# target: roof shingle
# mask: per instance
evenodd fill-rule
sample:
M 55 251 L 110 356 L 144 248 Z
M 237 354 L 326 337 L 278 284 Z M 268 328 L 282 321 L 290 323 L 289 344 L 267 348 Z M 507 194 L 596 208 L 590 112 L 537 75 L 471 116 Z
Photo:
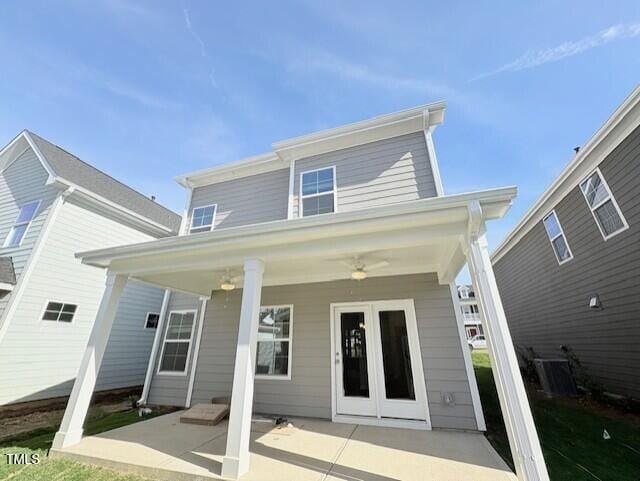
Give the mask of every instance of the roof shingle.
M 61 148 L 34 133 L 29 131 L 30 136 L 57 176 L 69 181 L 136 213 L 170 229 L 176 234 L 180 224 L 180 216 L 126 185 L 101 171 Z

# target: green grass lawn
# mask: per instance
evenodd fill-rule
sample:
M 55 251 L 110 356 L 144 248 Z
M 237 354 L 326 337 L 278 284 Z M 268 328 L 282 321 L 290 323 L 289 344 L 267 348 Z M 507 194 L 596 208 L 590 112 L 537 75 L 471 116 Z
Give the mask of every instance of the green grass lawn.
M 24 433 L 2 441 L 0 445 L 0 481 L 43 481 L 47 480 L 66 481 L 81 481 L 85 480 L 98 481 L 144 481 L 143 478 L 117 473 L 110 470 L 87 466 L 68 460 L 57 458 L 51 459 L 47 457 L 47 451 L 51 445 L 57 426 L 50 427 Z M 91 409 L 84 433 L 88 435 L 93 435 L 140 421 L 137 412 L 133 410 L 111 413 L 103 413 L 99 407 Z M 22 465 L 11 465 L 7 464 L 5 453 L 25 453 L 30 454 L 37 453 L 40 458 L 40 464 Z M 168 411 L 155 411 L 151 416 L 163 414 Z
M 590 407 L 583 406 L 576 400 L 549 399 L 530 395 L 534 419 L 537 427 L 550 477 L 552 481 L 580 481 L 584 480 L 617 481 L 630 481 L 640 479 L 640 427 L 637 423 L 627 421 L 621 416 L 612 416 Z M 472 356 L 487 426 L 487 436 L 492 445 L 509 464 L 513 465 L 490 365 L 488 354 L 484 352 L 474 352 Z M 608 440 L 602 439 L 605 428 L 612 438 Z

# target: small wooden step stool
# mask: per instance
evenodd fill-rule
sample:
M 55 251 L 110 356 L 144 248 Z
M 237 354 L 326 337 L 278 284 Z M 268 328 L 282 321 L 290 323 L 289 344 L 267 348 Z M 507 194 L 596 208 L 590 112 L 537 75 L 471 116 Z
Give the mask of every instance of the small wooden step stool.
M 229 404 L 206 404 L 196 404 L 181 415 L 180 420 L 181 423 L 204 425 L 215 425 L 228 416 L 230 407 Z

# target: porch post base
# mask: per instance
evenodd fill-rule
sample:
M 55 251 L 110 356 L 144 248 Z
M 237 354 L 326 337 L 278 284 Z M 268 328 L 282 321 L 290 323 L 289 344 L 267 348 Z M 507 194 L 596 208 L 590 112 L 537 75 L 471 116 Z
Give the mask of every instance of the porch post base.
M 63 449 L 76 444 L 80 442 L 82 438 L 83 434 L 83 429 L 67 432 L 58 431 L 55 435 L 52 445 L 52 449 Z
M 249 471 L 249 457 L 247 456 L 242 459 L 234 457 L 228 456 L 224 456 L 222 466 L 221 476 L 226 479 L 237 479 L 244 474 Z

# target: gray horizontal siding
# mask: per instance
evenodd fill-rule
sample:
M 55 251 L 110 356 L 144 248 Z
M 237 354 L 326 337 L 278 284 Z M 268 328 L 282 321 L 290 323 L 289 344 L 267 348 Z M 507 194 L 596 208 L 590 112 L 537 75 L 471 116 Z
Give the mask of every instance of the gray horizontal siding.
M 495 264 L 495 271 L 515 345 L 532 348 L 543 357 L 558 357 L 561 353 L 559 347 L 564 344 L 572 348 L 591 377 L 610 391 L 640 398 L 640 274 L 640 168 L 640 127 L 615 149 L 599 166 L 630 227 L 626 230 L 605 242 L 578 186 L 559 202 L 555 209 L 575 259 L 560 266 L 557 262 L 541 222 Z M 599 294 L 604 310 L 588 309 L 589 297 Z
M 409 201 L 436 196 L 435 185 L 423 132 L 418 132 L 306 158 L 295 161 L 294 205 L 293 210 L 294 217 L 299 215 L 300 174 L 305 171 L 319 169 L 325 167 L 336 166 L 336 174 L 338 194 L 338 211 L 342 212 L 394 203 Z
M 148 312 L 160 313 L 164 290 L 131 282 L 126 286 L 119 303 L 118 310 L 109 339 L 97 381 L 96 390 L 104 390 L 130 386 L 143 385 L 155 332 L 155 329 L 149 329 L 145 328 L 146 317 Z
M 158 367 L 162 350 L 162 343 L 160 343 L 157 355 L 154 364 L 153 376 L 151 382 L 148 398 L 148 404 L 176 406 L 185 406 L 188 383 L 188 375 L 176 375 L 158 374 Z M 190 296 L 185 294 L 172 292 L 167 309 L 167 316 L 171 311 L 178 310 L 196 310 L 196 322 L 200 311 L 201 302 L 198 297 Z M 163 324 L 162 342 L 164 339 L 168 325 L 166 315 Z M 194 350 L 193 339 L 188 364 L 190 367 L 193 358 Z M 194 330 L 194 340 L 197 332 L 197 324 Z
M 190 225 L 192 208 L 206 205 L 217 204 L 217 212 L 213 228 L 223 228 L 287 219 L 289 183 L 289 169 L 281 169 L 279 170 L 222 182 L 194 189 L 192 196 L 188 225 Z
M 258 412 L 326 418 L 331 418 L 330 303 L 339 302 L 414 298 L 430 409 L 434 427 L 476 429 L 476 424 L 449 287 L 438 285 L 435 275 L 413 275 L 396 277 L 371 278 L 360 283 L 341 281 L 263 288 L 262 305 L 290 304 L 294 305 L 292 361 L 292 379 L 288 381 L 258 379 L 255 383 L 254 411 Z M 235 290 L 229 293 L 216 292 L 207 308 L 195 381 L 193 402 L 209 402 L 213 396 L 227 396 L 231 394 L 242 290 Z M 446 407 L 441 402 L 441 392 L 454 392 L 457 403 L 455 407 Z

